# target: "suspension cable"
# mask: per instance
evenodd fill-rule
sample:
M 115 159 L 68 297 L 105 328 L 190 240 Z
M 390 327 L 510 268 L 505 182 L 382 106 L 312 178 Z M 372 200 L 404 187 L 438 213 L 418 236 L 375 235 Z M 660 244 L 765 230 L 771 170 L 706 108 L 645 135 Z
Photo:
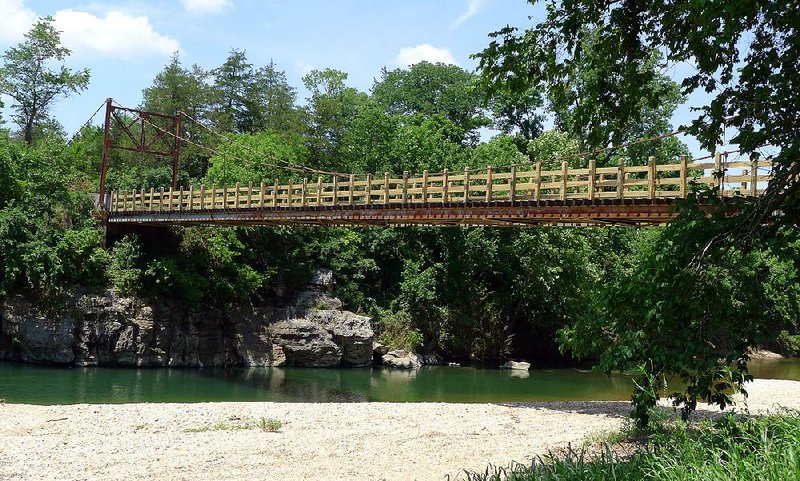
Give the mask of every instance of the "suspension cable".
M 286 165 L 275 165 L 275 167 L 282 168 L 297 172 L 313 173 L 321 175 L 328 175 L 344 177 L 351 175 L 350 173 L 335 172 L 322 170 L 300 165 L 282 159 L 278 159 L 272 155 L 253 151 L 246 143 L 241 145 L 252 154 L 259 157 L 266 156 L 275 162 L 284 164 Z M 228 143 L 229 145 L 233 145 L 233 141 L 227 136 L 212 129 L 185 112 L 181 111 L 179 113 L 187 118 L 194 124 L 199 126 Z M 240 158 L 238 160 L 244 160 Z

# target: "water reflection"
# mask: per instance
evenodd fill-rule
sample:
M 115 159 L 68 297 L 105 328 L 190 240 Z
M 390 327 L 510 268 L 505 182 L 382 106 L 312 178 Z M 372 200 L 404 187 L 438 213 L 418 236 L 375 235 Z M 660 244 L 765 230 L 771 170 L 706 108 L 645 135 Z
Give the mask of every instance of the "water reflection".
M 6 363 L 0 363 L 0 398 L 10 402 L 42 404 L 83 403 L 254 401 L 301 402 L 356 402 L 373 401 L 406 402 L 507 402 L 585 400 L 629 400 L 633 382 L 626 376 L 604 374 L 571 368 L 539 369 L 528 371 L 513 371 L 467 367 L 424 367 L 418 370 L 396 370 L 377 367 L 372 369 L 315 369 L 293 368 L 215 369 L 172 369 L 58 368 Z M 756 378 L 779 378 L 800 380 L 800 359 L 752 362 L 751 368 Z

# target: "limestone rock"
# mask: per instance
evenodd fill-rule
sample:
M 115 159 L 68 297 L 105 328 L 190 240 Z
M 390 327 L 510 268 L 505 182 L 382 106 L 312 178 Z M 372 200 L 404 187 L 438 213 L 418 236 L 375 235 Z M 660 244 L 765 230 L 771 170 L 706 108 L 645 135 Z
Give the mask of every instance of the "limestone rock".
M 530 369 L 530 363 L 526 362 L 508 361 L 502 365 L 501 369 L 517 370 L 526 371 Z
M 416 354 L 408 352 L 404 350 L 393 350 L 382 356 L 382 362 L 384 365 L 400 369 L 418 369 L 422 364 Z
M 197 367 L 245 366 L 258 367 L 289 365 L 324 367 L 347 366 L 370 366 L 373 359 L 373 333 L 370 318 L 342 310 L 342 302 L 330 294 L 334 284 L 332 272 L 322 269 L 317 271 L 311 284 L 285 306 L 244 307 L 230 311 L 218 308 L 191 309 L 184 305 L 167 300 L 147 300 L 135 297 L 121 297 L 112 291 L 88 293 L 75 291 L 70 294 L 64 309 L 57 313 L 41 313 L 23 298 L 4 299 L 0 305 L 0 360 L 16 360 L 39 363 L 55 363 L 85 366 L 164 366 Z
M 342 356 L 342 350 L 333 340 L 333 336 L 325 329 L 318 324 L 306 320 L 295 319 L 278 322 L 271 327 L 272 340 L 281 347 L 286 356 L 286 361 L 288 365 L 308 367 L 335 367 L 340 365 Z
M 28 302 L 21 299 L 15 298 L 5 302 L 5 307 L 2 313 L 2 324 L 3 330 L 12 345 L 10 351 L 16 351 L 19 360 L 35 363 L 72 363 L 75 358 L 73 347 L 75 340 L 75 321 L 70 317 L 58 319 L 51 319 L 38 312 Z

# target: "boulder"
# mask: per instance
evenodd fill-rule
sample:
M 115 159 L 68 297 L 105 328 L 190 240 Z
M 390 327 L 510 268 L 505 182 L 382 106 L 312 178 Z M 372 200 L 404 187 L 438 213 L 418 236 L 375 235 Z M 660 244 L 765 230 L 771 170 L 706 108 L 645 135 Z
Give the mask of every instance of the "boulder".
M 274 343 L 281 347 L 286 357 L 287 365 L 307 367 L 335 367 L 341 365 L 342 349 L 333 340 L 333 336 L 324 328 L 318 324 L 302 319 L 294 319 L 278 322 L 271 326 L 271 337 Z
M 417 355 L 403 350 L 393 350 L 382 356 L 382 364 L 391 367 L 401 369 L 418 369 L 422 364 Z
M 526 371 L 530 369 L 530 363 L 526 362 L 508 361 L 499 368 L 503 369 L 516 370 Z

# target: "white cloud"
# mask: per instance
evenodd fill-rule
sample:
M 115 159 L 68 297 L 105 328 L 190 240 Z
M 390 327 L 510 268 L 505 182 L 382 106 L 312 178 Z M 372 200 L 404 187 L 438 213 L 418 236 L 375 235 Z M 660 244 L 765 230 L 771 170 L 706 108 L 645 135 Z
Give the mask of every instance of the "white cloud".
M 226 8 L 232 5 L 232 0 L 181 0 L 181 3 L 185 9 L 191 13 L 199 15 L 214 14 L 219 14 Z
M 401 66 L 408 66 L 425 61 L 433 63 L 441 62 L 441 63 L 457 65 L 456 61 L 448 48 L 441 48 L 435 47 L 429 44 L 420 44 L 413 47 L 405 47 L 401 49 L 396 58 L 396 63 Z
M 306 75 L 317 68 L 314 65 L 303 60 L 298 60 L 294 62 L 294 66 L 295 70 L 303 76 Z
M 37 15 L 31 10 L 25 7 L 23 0 L 0 0 L 0 41 L 5 42 L 15 42 L 20 40 L 37 18 Z
M 83 11 L 68 9 L 58 10 L 53 16 L 55 27 L 61 34 L 62 44 L 77 54 L 97 54 L 109 56 L 136 57 L 154 55 L 168 55 L 181 49 L 179 42 L 171 37 L 156 32 L 148 17 L 132 15 L 117 11 L 110 11 L 102 17 Z M 0 42 L 11 43 L 21 41 L 24 35 L 39 17 L 37 13 L 25 6 L 23 0 L 0 0 Z
M 168 55 L 181 49 L 178 41 L 155 31 L 148 17 L 131 15 L 115 11 L 108 12 L 104 17 L 98 17 L 87 12 L 67 9 L 56 12 L 54 16 L 56 29 L 60 30 L 63 44 L 77 53 L 97 53 L 110 56 L 137 57 L 152 55 Z
M 456 28 L 463 23 L 478 13 L 482 7 L 486 4 L 487 0 L 469 0 L 468 6 L 465 12 L 456 19 L 451 25 L 451 30 Z

